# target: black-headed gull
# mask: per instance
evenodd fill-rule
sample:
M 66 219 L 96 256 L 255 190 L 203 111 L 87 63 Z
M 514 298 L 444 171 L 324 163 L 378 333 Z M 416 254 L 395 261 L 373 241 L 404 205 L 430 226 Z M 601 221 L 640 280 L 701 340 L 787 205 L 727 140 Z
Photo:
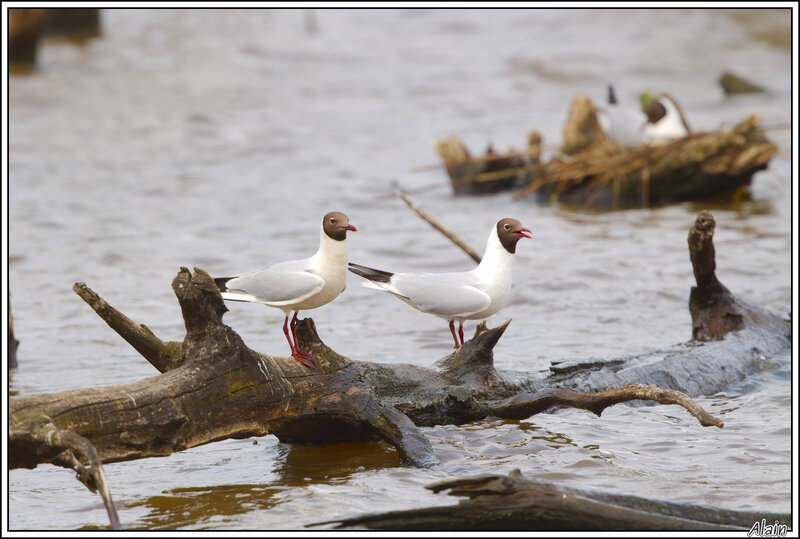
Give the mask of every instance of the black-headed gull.
M 637 146 L 643 143 L 643 134 L 648 118 L 639 108 L 622 105 L 618 103 L 613 86 L 608 84 L 608 104 L 606 108 L 600 110 L 598 116 L 598 122 L 609 139 L 619 146 Z
M 647 118 L 647 123 L 643 131 L 643 140 L 646 144 L 653 145 L 660 145 L 675 139 L 684 137 L 689 134 L 689 129 L 677 106 L 669 96 L 662 94 L 650 101 L 645 110 Z
M 308 367 L 313 367 L 318 359 L 312 355 L 299 351 L 295 327 L 299 311 L 313 309 L 327 304 L 345 290 L 348 258 L 347 231 L 357 231 L 343 212 L 330 212 L 324 216 L 321 228 L 319 250 L 309 258 L 280 263 L 258 270 L 230 277 L 214 278 L 224 300 L 256 302 L 283 310 L 286 316 L 283 329 L 291 349 L 292 357 Z M 289 324 L 289 315 L 293 310 L 294 314 Z
M 349 270 L 367 280 L 363 285 L 389 292 L 420 311 L 438 316 L 447 320 L 457 348 L 464 343 L 463 320 L 482 320 L 496 313 L 504 304 L 510 291 L 513 266 L 517 242 L 523 237 L 530 238 L 531 231 L 523 226 L 517 219 L 503 218 L 492 228 L 481 263 L 471 271 L 455 273 L 433 274 L 393 273 L 350 263 Z M 455 320 L 459 322 L 458 337 L 454 326 Z

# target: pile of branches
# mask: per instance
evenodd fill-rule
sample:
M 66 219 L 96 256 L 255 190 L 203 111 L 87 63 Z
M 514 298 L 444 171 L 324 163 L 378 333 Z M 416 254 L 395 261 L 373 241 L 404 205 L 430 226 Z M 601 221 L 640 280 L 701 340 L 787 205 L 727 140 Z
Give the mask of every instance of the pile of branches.
M 767 167 L 768 162 L 777 152 L 777 146 L 766 138 L 758 117 L 752 115 L 728 131 L 698 132 L 659 146 L 621 147 L 600 139 L 573 155 L 561 154 L 540 167 L 531 176 L 531 182 L 514 196 L 515 201 L 536 192 L 541 198 L 589 206 L 596 205 L 616 208 L 655 205 L 706 198 L 719 193 L 733 194 L 749 183 L 754 173 Z

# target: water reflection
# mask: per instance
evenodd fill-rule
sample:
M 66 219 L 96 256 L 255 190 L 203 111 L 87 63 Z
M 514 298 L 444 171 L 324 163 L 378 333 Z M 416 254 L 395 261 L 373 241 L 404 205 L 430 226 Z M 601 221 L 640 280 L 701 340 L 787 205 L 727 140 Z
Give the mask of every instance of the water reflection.
M 278 457 L 273 472 L 279 475 L 276 484 L 291 486 L 302 486 L 311 483 L 329 483 L 344 480 L 354 473 L 365 471 L 396 467 L 400 465 L 398 454 L 395 449 L 385 442 L 353 442 L 324 445 L 279 443 L 277 451 Z
M 551 360 L 619 357 L 685 341 L 691 329 L 686 302 L 693 275 L 686 254 L 686 232 L 699 209 L 715 209 L 720 237 L 717 260 L 725 285 L 749 300 L 787 313 L 791 308 L 791 170 L 787 160 L 776 160 L 753 180 L 753 202 L 689 204 L 616 213 L 510 200 L 509 195 L 454 198 L 441 169 L 412 174 L 409 168 L 435 160 L 428 141 L 455 133 L 471 148 L 517 146 L 531 127 L 541 129 L 547 144 L 558 144 L 571 95 L 584 90 L 598 103 L 609 75 L 625 88 L 664 88 L 681 97 L 701 130 L 759 113 L 765 126 L 785 124 L 791 96 L 790 54 L 750 43 L 736 21 L 716 10 L 636 10 L 620 15 L 606 10 L 320 10 L 319 33 L 303 34 L 301 13 L 290 10 L 108 10 L 106 37 L 79 51 L 53 45 L 43 57 L 41 76 L 10 80 L 11 142 L 9 165 L 9 267 L 23 356 L 9 384 L 12 394 L 34 395 L 85 386 L 135 381 L 154 373 L 69 290 L 73 282 L 85 281 L 164 339 L 182 339 L 184 328 L 169 283 L 180 265 L 196 265 L 220 271 L 306 256 L 307 233 L 291 235 L 308 215 L 333 206 L 352 209 L 362 229 L 350 252 L 354 261 L 418 271 L 457 271 L 469 267 L 467 259 L 391 195 L 393 178 L 426 209 L 475 248 L 484 245 L 486 223 L 511 214 L 535 225 L 535 244 L 519 253 L 512 295 L 500 316 L 515 319 L 494 356 L 498 369 L 547 374 Z M 725 430 L 702 430 L 679 414 L 680 426 L 659 407 L 613 407 L 598 418 L 587 412 L 565 410 L 520 422 L 488 421 L 424 429 L 443 465 L 435 470 L 400 469 L 396 452 L 384 443 L 339 444 L 325 447 L 226 441 L 171 456 L 111 465 L 112 489 L 140 527 L 246 527 L 256 519 L 266 529 L 370 511 L 429 502 L 423 485 L 445 477 L 521 469 L 527 474 L 573 486 L 732 507 L 787 507 L 790 489 L 790 357 L 779 370 L 765 369 L 701 404 L 725 411 Z M 441 333 L 410 308 L 393 308 L 352 280 L 338 302 L 319 310 L 326 343 L 353 358 L 426 365 L 448 352 Z M 101 503 L 86 509 L 87 492 L 68 474 L 45 470 L 10 472 L 10 523 L 18 529 L 60 529 L 107 523 Z M 285 341 L 267 313 L 254 307 L 231 310 L 225 318 L 254 350 L 283 350 Z M 713 80 L 719 68 L 755 64 L 770 96 L 722 99 Z M 791 148 L 788 132 L 774 131 L 783 153 Z M 761 460 L 747 454 L 772 448 L 781 450 Z M 760 11 L 740 12 L 751 22 Z M 604 44 L 586 52 L 589 41 Z
M 224 518 L 251 511 L 270 509 L 281 501 L 274 496 L 286 489 L 261 485 L 224 485 L 212 487 L 194 487 L 178 488 L 167 491 L 162 495 L 152 496 L 143 501 L 129 505 L 127 509 L 144 508 L 150 512 L 142 518 L 130 529 L 157 529 L 170 530 L 185 527 L 195 527 L 212 519 L 221 524 L 230 519 Z

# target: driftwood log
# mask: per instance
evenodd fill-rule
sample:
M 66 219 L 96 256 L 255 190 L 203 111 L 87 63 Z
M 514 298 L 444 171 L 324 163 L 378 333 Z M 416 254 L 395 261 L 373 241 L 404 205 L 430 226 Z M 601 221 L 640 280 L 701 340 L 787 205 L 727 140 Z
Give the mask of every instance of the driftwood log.
M 534 130 L 529 134 L 528 147 L 524 151 L 510 150 L 505 153 L 497 153 L 490 144 L 482 157 L 473 157 L 459 137 L 449 137 L 434 142 L 434 146 L 444 165 L 455 194 L 488 194 L 519 187 L 528 183 L 528 175 L 540 168 L 541 135 Z
M 691 132 L 686 136 L 661 145 L 618 146 L 608 139 L 599 124 L 597 108 L 584 94 L 577 94 L 571 104 L 569 114 L 563 129 L 563 143 L 558 154 L 546 161 L 541 158 L 542 138 L 536 130 L 530 133 L 527 149 L 497 153 L 490 149 L 480 158 L 473 158 L 459 138 L 453 136 L 434 143 L 456 194 L 478 194 L 518 188 L 513 198 L 517 200 L 533 195 L 544 202 L 558 202 L 577 206 L 616 209 L 656 206 L 681 202 L 726 199 L 737 200 L 745 195 L 755 173 L 765 169 L 778 151 L 777 145 L 768 140 L 757 116 L 751 115 L 729 129 L 707 132 Z
M 100 35 L 100 14 L 98 8 L 62 8 L 44 9 L 37 8 L 33 9 L 9 9 L 9 38 L 8 42 L 9 52 L 9 73 L 14 74 L 28 74 L 35 70 L 37 51 L 41 37 L 60 37 L 80 43 L 86 40 Z
M 529 174 L 529 183 L 513 196 L 515 201 L 535 193 L 541 200 L 554 201 L 587 207 L 618 208 L 647 207 L 687 201 L 724 198 L 729 199 L 741 196 L 742 189 L 750 184 L 755 173 L 767 168 L 769 161 L 778 151 L 777 145 L 767 139 L 758 117 L 752 115 L 726 131 L 697 132 L 659 146 L 620 147 L 600 139 L 578 153 L 565 157 L 557 156 Z
M 638 531 L 698 531 L 703 530 L 746 531 L 762 521 L 791 527 L 791 514 L 759 513 L 728 510 L 709 507 L 665 502 L 630 496 L 599 493 L 564 487 L 525 479 L 516 469 L 507 476 L 487 475 L 434 483 L 425 487 L 436 493 L 450 489 L 449 494 L 467 498 L 454 505 L 383 513 L 317 524 L 335 524 L 337 529 L 417 530 L 505 530 L 572 531 L 621 530 Z
M 723 426 L 721 421 L 702 410 L 680 388 L 685 385 L 695 395 L 712 392 L 754 363 L 756 348 L 768 353 L 788 345 L 789 323 L 735 299 L 713 276 L 713 216 L 703 212 L 690 233 L 690 249 L 698 281 L 691 306 L 696 338 L 718 338 L 726 331 L 757 327 L 757 341 L 727 350 L 722 363 L 703 363 L 714 357 L 713 346 L 728 340 L 712 341 L 703 346 L 681 345 L 660 359 L 642 355 L 646 367 L 619 370 L 621 364 L 637 367 L 637 356 L 608 362 L 610 369 L 588 368 L 589 374 L 611 371 L 612 378 L 591 378 L 584 365 L 560 365 L 550 377 L 507 376 L 494 370 L 492 350 L 509 323 L 491 329 L 481 326 L 472 339 L 442 362 L 437 370 L 402 364 L 385 364 L 349 360 L 323 345 L 310 318 L 297 323 L 299 346 L 320 358 L 319 366 L 310 370 L 292 359 L 261 354 L 248 348 L 236 332 L 221 322 L 227 310 L 212 279 L 203 270 L 182 268 L 172 283 L 187 327 L 183 342 L 163 342 L 146 327 L 127 318 L 81 282 L 73 289 L 118 333 L 162 374 L 130 384 L 74 390 L 34 397 L 10 399 L 8 460 L 10 469 L 49 463 L 74 469 L 84 484 L 101 492 L 113 525 L 119 525 L 101 464 L 170 454 L 187 448 L 228 438 L 242 438 L 271 434 L 286 442 L 326 443 L 346 440 L 383 439 L 396 448 L 403 464 L 432 467 L 439 461 L 420 427 L 442 424 L 461 424 L 491 416 L 522 419 L 555 406 L 574 406 L 599 414 L 612 404 L 639 399 L 682 405 L 705 426 Z M 675 377 L 659 377 L 660 365 L 669 361 Z M 586 393 L 580 385 L 608 385 L 605 391 Z M 637 373 L 614 386 L 614 377 L 631 369 Z M 687 384 L 682 375 L 702 382 Z M 729 321 L 741 315 L 741 324 Z M 649 385 L 655 377 L 661 387 Z

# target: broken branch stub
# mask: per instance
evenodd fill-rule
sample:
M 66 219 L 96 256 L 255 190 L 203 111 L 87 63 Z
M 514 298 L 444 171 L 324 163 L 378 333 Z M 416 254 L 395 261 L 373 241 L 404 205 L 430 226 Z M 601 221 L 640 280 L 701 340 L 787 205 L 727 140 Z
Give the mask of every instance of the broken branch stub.
M 786 320 L 757 306 L 749 304 L 735 296 L 719 280 L 716 275 L 715 249 L 713 239 L 716 224 L 714 216 L 709 211 L 701 211 L 689 231 L 688 239 L 689 251 L 696 283 L 691 289 L 689 302 L 690 312 L 693 320 L 692 333 L 693 339 L 702 341 L 722 339 L 727 334 L 741 330 L 748 324 L 752 326 L 768 327 L 789 337 L 791 333 L 791 324 Z

